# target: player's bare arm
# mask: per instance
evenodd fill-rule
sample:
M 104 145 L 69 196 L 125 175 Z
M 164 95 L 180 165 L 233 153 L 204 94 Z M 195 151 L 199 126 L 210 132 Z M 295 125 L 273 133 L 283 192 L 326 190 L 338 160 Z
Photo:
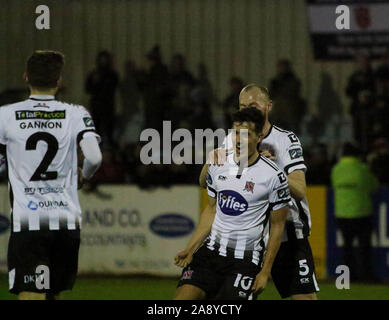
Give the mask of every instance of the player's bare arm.
M 216 198 L 208 197 L 208 204 L 200 216 L 199 222 L 192 236 L 185 249 L 177 254 L 174 258 L 174 262 L 176 266 L 182 267 L 186 267 L 191 261 L 193 255 L 196 251 L 202 244 L 205 239 L 209 234 L 211 230 L 215 215 L 216 211 Z
M 206 163 L 204 164 L 199 177 L 199 183 L 200 187 L 204 188 L 205 189 L 207 188 L 206 177 L 208 171 L 209 165 L 209 163 Z
M 268 245 L 262 269 L 256 277 L 254 284 L 253 283 L 252 291 L 260 293 L 264 290 L 266 286 L 271 273 L 271 269 L 275 258 L 279 249 L 281 243 L 286 219 L 288 212 L 288 207 L 282 207 L 281 209 L 275 210 L 271 212 L 270 221 L 271 226 L 270 231 Z
M 306 183 L 305 174 L 303 170 L 296 170 L 292 172 L 287 176 L 288 179 L 289 187 L 292 197 L 296 199 L 297 200 L 301 200 L 305 198 L 306 196 Z

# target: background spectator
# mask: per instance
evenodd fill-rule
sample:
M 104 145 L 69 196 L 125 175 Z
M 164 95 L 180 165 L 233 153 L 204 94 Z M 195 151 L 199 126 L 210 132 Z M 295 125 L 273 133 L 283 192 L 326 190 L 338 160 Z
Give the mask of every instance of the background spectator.
M 374 73 L 370 63 L 369 57 L 365 55 L 358 55 L 356 59 L 357 69 L 350 77 L 347 84 L 346 93 L 351 99 L 350 113 L 353 118 L 354 130 L 354 136 L 357 141 L 361 141 L 363 151 L 367 151 L 368 139 L 368 134 L 370 122 L 369 119 L 372 106 L 374 103 L 375 81 Z
M 239 94 L 245 85 L 242 79 L 241 79 L 237 77 L 232 77 L 229 82 L 230 86 L 230 92 L 225 99 L 224 99 L 222 104 L 225 122 L 225 129 L 228 129 L 232 127 L 232 121 L 231 117 L 234 111 L 235 112 L 239 107 Z
M 351 280 L 370 280 L 374 279 L 371 261 L 371 249 L 372 215 L 373 211 L 371 195 L 378 187 L 378 180 L 371 172 L 366 164 L 359 159 L 360 152 L 353 144 L 345 143 L 343 150 L 343 154 L 338 163 L 333 167 L 331 175 L 332 186 L 334 190 L 335 206 L 335 215 L 338 227 L 342 234 L 344 241 L 344 259 L 345 263 L 350 269 Z M 354 252 L 353 243 L 355 238 L 358 239 L 358 252 Z
M 274 107 L 271 116 L 273 122 L 282 128 L 294 131 L 294 132 L 299 133 L 302 119 L 306 110 L 306 104 L 304 100 L 301 96 L 301 83 L 294 73 L 289 60 L 283 59 L 278 60 L 276 67 L 277 73 L 275 78 L 271 80 L 269 90 L 273 101 Z
M 374 142 L 372 151 L 368 157 L 369 164 L 372 171 L 378 179 L 381 185 L 389 186 L 389 143 L 387 139 L 383 138 L 379 138 Z
M 95 122 L 96 128 L 102 137 L 107 139 L 110 145 L 114 145 L 113 133 L 115 120 L 115 93 L 118 85 L 119 79 L 117 72 L 114 70 L 113 66 L 112 55 L 107 51 L 101 51 L 98 55 L 96 61 L 96 67 L 87 77 L 85 86 L 86 92 L 90 94 L 90 108 L 91 114 Z

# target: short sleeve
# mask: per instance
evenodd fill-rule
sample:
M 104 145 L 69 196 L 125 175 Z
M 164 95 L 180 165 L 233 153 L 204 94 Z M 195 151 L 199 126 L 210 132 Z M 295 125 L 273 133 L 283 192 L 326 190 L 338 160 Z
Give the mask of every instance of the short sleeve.
M 77 106 L 74 115 L 73 124 L 74 122 L 74 129 L 77 136 L 77 143 L 79 144 L 80 141 L 87 135 L 92 135 L 96 137 L 99 143 L 101 142 L 101 138 L 100 137 L 96 132 L 95 125 L 91 116 L 89 112 L 82 106 Z
M 269 206 L 271 210 L 276 210 L 280 209 L 288 204 L 291 200 L 287 177 L 285 175 L 282 171 L 278 171 L 272 178 L 270 182 Z
M 280 158 L 280 168 L 282 168 L 287 175 L 296 170 L 302 170 L 306 173 L 307 168 L 304 161 L 303 153 L 303 149 L 301 144 L 297 136 L 292 132 L 288 133 L 283 142 L 283 145 L 280 154 L 278 155 Z
M 214 173 L 216 169 L 214 165 L 209 165 L 208 170 L 206 177 L 207 189 L 208 195 L 213 198 L 216 198 L 217 196 L 216 186 L 214 182 Z

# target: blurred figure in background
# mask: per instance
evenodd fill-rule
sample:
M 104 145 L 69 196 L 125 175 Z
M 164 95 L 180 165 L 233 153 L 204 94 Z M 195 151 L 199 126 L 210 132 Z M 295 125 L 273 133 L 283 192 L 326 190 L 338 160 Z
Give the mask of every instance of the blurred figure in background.
M 170 78 L 174 89 L 176 90 L 181 84 L 185 84 L 189 86 L 193 86 L 195 81 L 193 76 L 187 69 L 185 57 L 181 54 L 175 54 L 172 59 L 171 63 L 170 72 Z
M 232 126 L 232 118 L 231 120 L 232 115 L 239 107 L 239 95 L 245 84 L 244 84 L 243 80 L 237 77 L 232 77 L 229 82 L 230 87 L 230 91 L 226 98 L 223 100 L 222 104 L 226 129 L 231 128 Z
M 304 100 L 301 96 L 301 81 L 297 78 L 292 69 L 290 61 L 286 59 L 281 59 L 277 61 L 276 69 L 277 73 L 275 78 L 271 80 L 269 90 L 273 100 L 273 105 L 275 106 L 272 113 L 272 122 L 277 123 L 279 126 L 288 130 L 292 130 L 299 135 L 300 131 L 300 124 L 305 113 L 306 109 L 306 104 Z
M 338 227 L 344 240 L 344 262 L 350 269 L 350 275 L 352 280 L 374 280 L 372 264 L 371 248 L 372 218 L 373 209 L 371 196 L 373 192 L 377 190 L 378 186 L 378 180 L 369 169 L 368 166 L 359 159 L 360 152 L 357 147 L 350 143 L 346 143 L 343 148 L 342 156 L 339 161 L 333 168 L 331 174 L 331 180 L 334 192 L 335 206 L 335 215 Z M 358 239 L 357 255 L 354 251 L 353 245 L 354 239 Z
M 101 134 L 101 136 L 106 138 L 110 145 L 114 145 L 113 134 L 115 119 L 115 92 L 117 88 L 119 80 L 118 73 L 114 70 L 112 56 L 108 51 L 100 51 L 97 57 L 96 67 L 87 77 L 85 85 L 85 90 L 91 96 L 90 101 L 90 109 L 93 119 L 95 120 L 96 128 Z
M 353 118 L 354 132 L 354 139 L 361 142 L 362 149 L 366 152 L 368 143 L 368 136 L 370 123 L 369 119 L 371 110 L 374 103 L 375 81 L 374 73 L 368 56 L 360 54 L 356 59 L 357 69 L 350 77 L 347 84 L 346 93 L 351 99 L 350 113 Z
M 385 186 L 389 186 L 389 143 L 387 139 L 383 138 L 378 138 L 374 143 L 372 152 L 368 156 L 368 160 L 370 167 L 372 171 L 379 180 L 380 185 Z
M 212 86 L 208 77 L 208 73 L 206 67 L 202 62 L 198 66 L 198 75 L 194 85 L 190 93 L 190 97 L 192 108 L 191 117 L 193 117 L 193 122 L 192 129 L 195 128 L 203 129 L 210 128 L 215 128 L 213 121 L 212 104 L 218 102 L 213 92 Z
M 141 85 L 142 71 L 138 69 L 134 62 L 131 60 L 127 60 L 124 67 L 124 76 L 119 85 L 119 89 L 121 101 L 121 111 L 116 122 L 116 126 L 114 138 L 120 149 L 124 148 L 126 144 L 128 144 L 139 141 L 139 136 L 144 124 L 144 114 L 142 96 L 140 87 Z
M 120 96 L 121 98 L 123 110 L 123 116 L 126 118 L 125 121 L 130 122 L 133 118 L 139 111 L 140 106 L 141 94 L 139 86 L 140 79 L 140 75 L 135 64 L 132 60 L 127 60 L 125 64 L 124 72 L 124 76 L 122 80 L 119 85 Z
M 389 90 L 389 50 L 383 57 L 382 62 L 377 68 L 375 72 L 375 75 L 378 82 L 381 82 L 388 92 Z
M 330 181 L 331 168 L 329 160 L 328 152 L 326 144 L 319 143 L 313 145 L 306 153 L 305 159 L 306 159 L 307 166 L 309 169 L 306 173 L 306 178 L 307 184 L 314 185 L 329 185 Z
M 146 56 L 146 62 L 147 66 L 143 77 L 141 86 L 143 93 L 145 112 L 145 128 L 153 128 L 162 133 L 162 121 L 167 117 L 165 117 L 169 112 L 171 106 L 172 92 L 170 85 L 168 68 L 162 63 L 162 59 L 160 49 L 158 45 L 155 45 L 152 49 Z

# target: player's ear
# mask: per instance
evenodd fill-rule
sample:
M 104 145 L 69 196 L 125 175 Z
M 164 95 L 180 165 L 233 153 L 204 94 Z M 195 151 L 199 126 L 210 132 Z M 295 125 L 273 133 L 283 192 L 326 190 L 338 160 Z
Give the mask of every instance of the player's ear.
M 27 83 L 28 83 L 28 79 L 27 74 L 25 71 L 23 74 L 23 80 Z
M 62 84 L 62 77 L 61 75 L 57 81 L 57 88 L 59 88 Z
M 270 112 L 272 110 L 273 104 L 272 100 L 270 100 L 268 104 L 268 111 Z

